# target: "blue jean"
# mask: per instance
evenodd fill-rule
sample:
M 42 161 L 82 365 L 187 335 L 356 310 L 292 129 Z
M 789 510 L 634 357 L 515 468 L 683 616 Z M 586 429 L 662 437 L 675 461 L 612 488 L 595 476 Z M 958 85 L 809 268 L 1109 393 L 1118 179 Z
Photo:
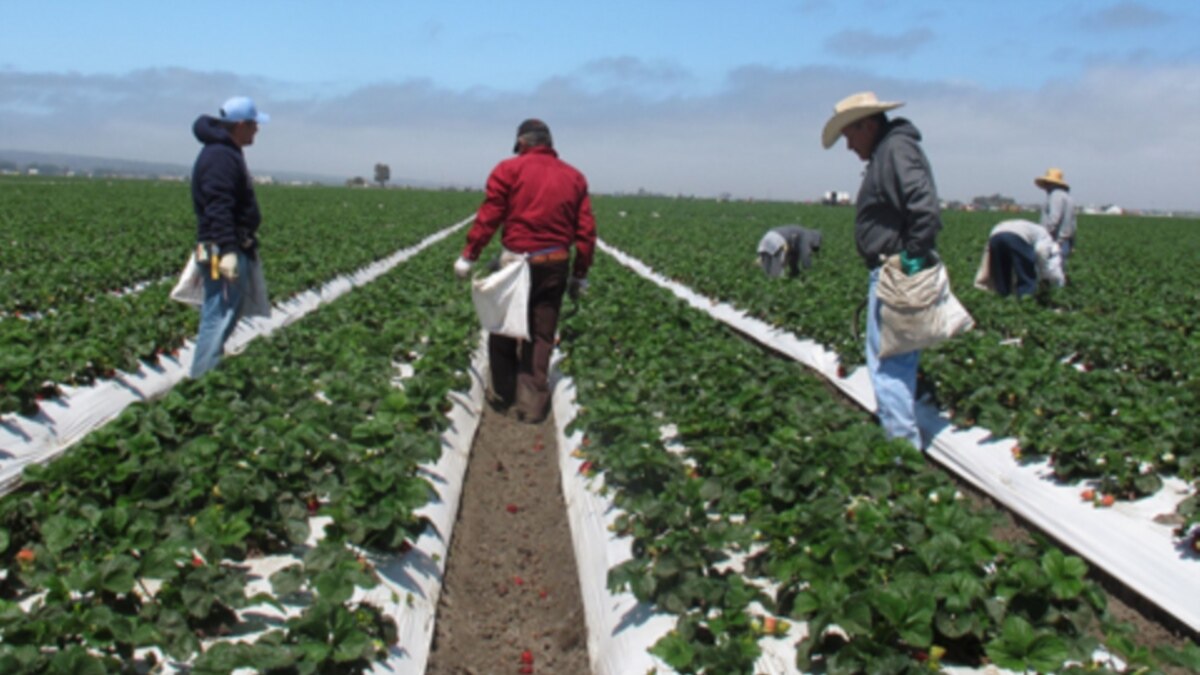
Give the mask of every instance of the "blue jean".
M 217 366 L 223 353 L 225 342 L 237 326 L 248 285 L 248 276 L 245 272 L 248 266 L 247 256 L 239 251 L 238 260 L 239 277 L 231 282 L 224 278 L 212 279 L 208 266 L 204 263 L 204 296 L 195 351 L 189 377 L 197 378 Z
M 1037 291 L 1038 283 L 1037 254 L 1035 248 L 1016 233 L 999 233 L 990 238 L 988 244 L 990 265 L 989 271 L 994 289 L 999 296 L 1007 296 L 1015 292 L 1018 298 L 1031 295 Z
M 881 270 L 877 268 L 869 273 L 866 346 L 866 360 L 877 403 L 877 415 L 888 438 L 904 438 L 919 450 L 923 447 L 916 419 L 916 386 L 920 352 L 915 351 L 880 359 L 878 355 L 880 346 L 879 305 L 875 292 Z

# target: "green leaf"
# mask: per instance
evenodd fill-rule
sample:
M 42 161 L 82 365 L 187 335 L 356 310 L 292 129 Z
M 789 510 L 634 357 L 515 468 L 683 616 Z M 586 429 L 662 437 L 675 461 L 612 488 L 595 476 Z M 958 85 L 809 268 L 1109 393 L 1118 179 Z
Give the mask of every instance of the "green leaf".
M 1060 599 L 1069 599 L 1077 597 L 1084 588 L 1084 579 L 1087 573 L 1087 565 L 1083 560 L 1075 556 L 1067 556 L 1057 549 L 1052 549 L 1045 554 L 1042 559 L 1042 567 L 1050 580 L 1050 590 L 1054 597 Z
M 48 550 L 55 555 L 59 555 L 65 550 L 73 545 L 77 539 L 87 528 L 86 521 L 64 515 L 52 515 L 42 523 L 41 529 L 45 544 Z
M 695 658 L 695 650 L 690 641 L 686 639 L 677 631 L 672 631 L 657 642 L 649 651 L 661 659 L 674 669 L 681 672 L 690 672 L 690 667 Z
M 138 562 L 129 556 L 119 555 L 103 562 L 99 567 L 100 578 L 100 584 L 103 589 L 119 595 L 127 594 L 133 590 L 138 569 Z
M 106 675 L 108 669 L 100 659 L 89 654 L 81 647 L 72 645 L 59 652 L 52 658 L 47 671 L 50 675 Z
M 1059 670 L 1069 655 L 1064 642 L 1055 635 L 1048 633 L 1038 634 L 1028 622 L 1019 617 L 1009 617 L 1004 624 L 1000 636 L 987 644 L 986 651 L 990 659 L 1001 667 L 1019 671 L 1051 672 Z
M 369 659 L 373 654 L 372 637 L 363 631 L 355 630 L 340 638 L 333 655 L 334 662 L 341 663 L 353 662 L 362 659 Z
M 287 596 L 298 592 L 303 586 L 306 579 L 303 566 L 298 564 L 286 567 L 277 571 L 270 576 L 270 583 L 275 594 L 279 596 Z

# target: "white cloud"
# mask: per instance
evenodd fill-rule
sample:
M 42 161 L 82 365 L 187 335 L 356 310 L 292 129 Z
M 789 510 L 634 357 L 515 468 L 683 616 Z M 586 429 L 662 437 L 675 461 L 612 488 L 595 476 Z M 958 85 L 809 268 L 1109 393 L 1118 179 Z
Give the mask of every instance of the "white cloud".
M 455 92 L 420 79 L 319 97 L 293 83 L 241 79 L 229 74 L 147 69 L 119 77 L 0 72 L 0 147 L 190 164 L 198 148 L 189 130 L 193 119 L 234 93 L 250 94 L 272 118 L 247 156 L 255 172 L 298 171 L 342 177 L 368 174 L 376 161 L 390 164 L 393 177 L 479 187 L 494 164 L 508 155 L 518 121 L 534 115 L 549 122 L 563 158 L 586 172 L 595 192 L 647 190 L 708 196 L 724 193 L 774 199 L 814 199 L 827 190 L 855 191 L 863 165 L 840 144 L 827 152 L 820 147 L 819 132 L 837 100 L 854 91 L 874 90 L 883 98 L 908 101 L 897 113 L 909 117 L 923 133 L 942 197 L 962 200 L 998 192 L 1032 204 L 1042 199 L 1031 180 L 1051 165 L 1063 168 L 1080 203 L 1200 210 L 1194 183 L 1194 157 L 1185 149 L 1200 147 L 1200 66 L 1145 67 L 1093 66 L 1078 80 L 1054 81 L 1038 89 L 988 89 L 972 85 L 903 81 L 833 68 L 782 69 L 750 65 L 732 72 L 718 93 L 700 96 L 647 96 L 632 90 L 595 90 L 584 74 L 551 78 L 529 92 L 480 88 Z M 619 59 L 596 67 L 651 77 L 677 77 L 670 68 Z
M 1125 0 L 1100 10 L 1087 13 L 1081 16 L 1080 21 L 1085 28 L 1104 31 L 1125 30 L 1133 30 L 1166 24 L 1171 20 L 1169 15 L 1144 3 Z
M 926 28 L 914 28 L 896 35 L 890 35 L 868 30 L 844 30 L 826 39 L 824 45 L 827 52 L 838 56 L 853 58 L 870 58 L 882 56 L 893 56 L 908 57 L 935 38 L 933 32 Z

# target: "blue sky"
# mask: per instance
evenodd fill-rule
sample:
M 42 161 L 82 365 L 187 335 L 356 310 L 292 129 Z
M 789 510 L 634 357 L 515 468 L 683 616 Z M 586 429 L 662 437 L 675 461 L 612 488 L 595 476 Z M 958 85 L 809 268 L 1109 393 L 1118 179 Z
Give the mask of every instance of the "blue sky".
M 862 165 L 841 146 L 822 151 L 819 132 L 837 99 L 863 89 L 908 104 L 897 111 L 921 128 L 943 198 L 964 200 L 998 192 L 1032 204 L 1042 199 L 1031 180 L 1050 166 L 1061 166 L 1079 202 L 1147 208 L 1200 210 L 1195 154 L 1200 147 L 1200 6 L 1195 0 L 740 0 L 561 2 L 245 2 L 235 3 L 0 1 L 0 149 L 42 150 L 189 164 L 198 149 L 188 130 L 193 119 L 235 93 L 251 95 L 273 118 L 247 156 L 256 173 L 290 170 L 344 177 L 369 173 L 375 161 L 388 162 L 394 177 L 477 186 L 508 149 L 519 119 L 536 115 L 549 121 L 562 157 L 585 171 L 595 192 L 645 190 L 687 194 L 811 200 L 828 189 L 855 191 Z

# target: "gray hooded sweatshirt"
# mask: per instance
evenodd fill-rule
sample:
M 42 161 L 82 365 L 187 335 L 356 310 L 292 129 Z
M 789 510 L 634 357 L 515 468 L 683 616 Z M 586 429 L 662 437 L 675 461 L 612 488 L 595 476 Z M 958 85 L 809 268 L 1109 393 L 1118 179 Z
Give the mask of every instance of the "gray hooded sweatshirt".
M 863 179 L 857 198 L 855 237 L 858 251 L 869 270 L 878 267 L 883 258 L 906 251 L 912 256 L 929 256 L 936 247 L 936 237 L 941 228 L 939 201 L 930 165 L 919 144 L 921 135 L 914 125 L 905 118 L 897 118 L 888 122 L 866 166 Z
M 791 277 L 798 276 L 800 267 L 806 270 L 812 268 L 812 254 L 820 249 L 822 240 L 822 232 L 790 224 L 773 228 L 760 240 L 757 250 L 764 273 L 773 278 L 782 276 L 785 265 Z

